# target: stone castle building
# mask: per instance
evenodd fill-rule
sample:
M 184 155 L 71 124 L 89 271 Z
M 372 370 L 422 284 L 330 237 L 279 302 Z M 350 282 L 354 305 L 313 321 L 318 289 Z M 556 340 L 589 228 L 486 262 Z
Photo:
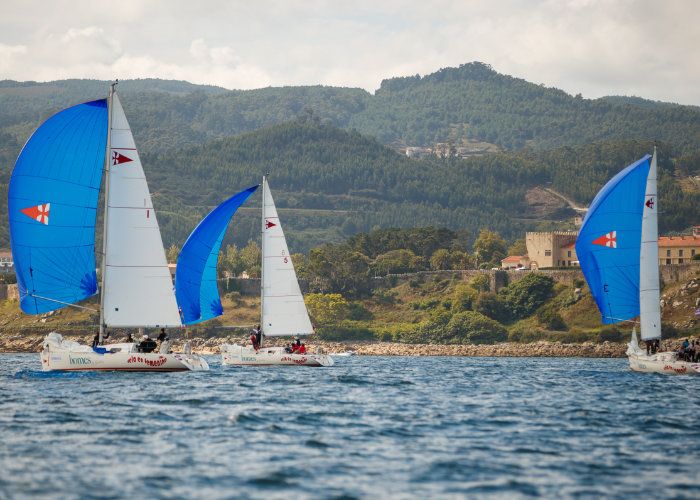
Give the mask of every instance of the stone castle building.
M 552 232 L 526 232 L 526 245 L 531 269 L 562 267 L 578 267 L 579 265 L 575 250 L 575 245 L 577 233 L 572 231 L 556 231 Z

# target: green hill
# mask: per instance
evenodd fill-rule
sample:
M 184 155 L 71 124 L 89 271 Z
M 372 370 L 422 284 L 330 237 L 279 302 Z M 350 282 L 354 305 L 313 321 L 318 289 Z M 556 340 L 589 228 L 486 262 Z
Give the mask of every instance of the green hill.
M 429 75 L 384 80 L 368 107 L 353 119 L 351 125 L 364 133 L 378 137 L 383 142 L 402 141 L 409 144 L 427 144 L 451 140 L 457 143 L 466 138 L 490 142 L 507 149 L 518 149 L 528 145 L 541 149 L 615 139 L 636 139 L 659 140 L 686 147 L 697 148 L 700 143 L 700 107 L 682 106 L 630 98 L 607 98 L 591 100 L 499 73 L 482 63 L 475 62 L 455 68 L 446 68 Z
M 465 229 L 473 237 L 480 228 L 488 227 L 513 240 L 528 229 L 566 228 L 567 208 L 534 211 L 527 192 L 536 186 L 548 186 L 582 204 L 587 204 L 604 182 L 625 165 L 651 150 L 652 140 L 659 140 L 661 159 L 662 232 L 677 231 L 696 223 L 700 194 L 686 180 L 700 173 L 700 108 L 622 97 L 588 100 L 498 73 L 482 63 L 472 63 L 427 75 L 385 80 L 374 96 L 360 89 L 313 86 L 234 91 L 182 82 L 151 79 L 120 82 L 119 90 L 144 162 L 166 243 L 181 243 L 208 209 L 242 188 L 258 182 L 263 172 L 272 172 L 271 182 L 294 250 L 306 250 L 322 242 L 339 241 L 356 232 L 381 227 L 433 226 Z M 106 95 L 107 81 L 67 80 L 47 83 L 0 81 L 0 213 L 5 218 L 7 185 L 12 165 L 23 143 L 41 120 L 70 104 Z M 384 145 L 401 143 L 413 145 L 444 141 L 457 145 L 466 140 L 480 140 L 499 145 L 505 152 L 464 159 L 409 159 Z M 234 239 L 239 244 L 258 235 L 257 198 L 252 198 L 235 221 Z M 0 224 L 0 246 L 8 243 L 7 226 Z
M 526 193 L 531 187 L 550 185 L 560 192 L 586 205 L 605 182 L 623 167 L 651 150 L 653 144 L 642 141 L 618 141 L 551 150 L 493 154 L 465 159 L 430 158 L 414 160 L 398 154 L 371 138 L 329 126 L 307 121 L 292 122 L 178 151 L 146 156 L 144 161 L 166 241 L 180 244 L 206 211 L 242 188 L 258 183 L 264 172 L 271 172 L 271 184 L 293 251 L 304 251 L 323 242 L 340 240 L 359 231 L 368 231 L 376 227 L 405 227 L 430 226 L 465 229 L 472 239 L 482 227 L 497 230 L 509 239 L 521 237 L 526 230 L 568 227 L 566 222 L 558 222 L 573 214 L 565 210 L 553 215 L 553 221 L 536 214 L 526 200 Z M 675 175 L 674 149 L 663 144 L 660 148 L 661 202 L 665 208 L 660 230 L 681 230 L 695 223 L 700 195 L 681 191 Z M 257 193 L 236 218 L 233 234 L 238 244 L 258 236 L 259 199 Z
M 122 81 L 119 86 L 122 99 L 142 152 L 165 151 L 241 133 L 311 115 L 324 122 L 342 128 L 353 128 L 386 144 L 429 145 L 438 142 L 460 143 L 466 140 L 486 141 L 509 151 L 528 146 L 540 149 L 618 139 L 638 139 L 663 141 L 686 150 L 700 149 L 700 108 L 662 103 L 629 97 L 613 97 L 591 100 L 499 73 L 482 63 L 474 62 L 455 68 L 445 68 L 429 75 L 386 79 L 374 95 L 361 89 L 317 86 L 267 88 L 247 91 L 231 91 L 216 87 L 153 79 Z M 106 96 L 108 82 L 92 80 L 65 80 L 45 83 L 0 81 L 0 161 L 5 169 L 13 160 L 19 147 L 41 120 L 70 104 Z

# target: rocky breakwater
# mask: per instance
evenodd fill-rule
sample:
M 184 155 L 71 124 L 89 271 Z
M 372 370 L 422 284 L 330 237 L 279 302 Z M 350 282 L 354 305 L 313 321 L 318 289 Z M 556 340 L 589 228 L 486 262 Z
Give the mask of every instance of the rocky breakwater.
M 458 356 L 481 357 L 580 357 L 603 358 L 617 358 L 625 356 L 626 344 L 606 342 L 600 344 L 596 343 L 566 344 L 542 341 L 528 344 L 506 343 L 487 345 L 461 344 L 457 345 L 415 344 L 389 343 L 384 342 L 358 345 L 352 347 L 359 355 L 426 356 Z M 349 350 L 349 346 L 345 346 L 345 350 Z
M 569 357 L 620 358 L 625 357 L 626 343 L 616 343 L 610 342 L 596 343 L 588 342 L 576 344 L 566 344 L 554 342 L 542 341 L 527 344 L 513 343 L 504 343 L 489 345 L 459 344 L 455 345 L 433 344 L 411 344 L 387 342 L 328 342 L 309 339 L 305 342 L 310 353 L 319 350 L 329 354 L 353 351 L 358 355 L 373 356 L 456 356 L 479 357 Z M 23 335 L 18 333 L 4 336 L 0 340 L 0 352 L 40 352 L 43 338 L 41 335 Z M 241 338 L 219 337 L 204 338 L 192 337 L 191 342 L 193 351 L 205 355 L 217 355 L 220 351 L 220 345 L 224 343 L 237 343 L 241 345 L 249 345 L 247 339 Z M 663 351 L 678 349 L 683 339 L 669 339 L 663 341 L 661 347 Z M 66 335 L 66 338 L 86 344 L 91 343 L 92 335 Z M 184 338 L 175 338 L 172 346 L 173 352 L 182 352 Z M 266 345 L 286 345 L 284 338 L 266 341 Z M 115 342 L 122 340 L 116 337 Z

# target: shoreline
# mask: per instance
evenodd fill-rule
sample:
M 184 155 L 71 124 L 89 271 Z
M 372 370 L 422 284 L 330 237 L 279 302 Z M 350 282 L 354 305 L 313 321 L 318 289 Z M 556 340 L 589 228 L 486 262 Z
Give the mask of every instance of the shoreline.
M 530 343 L 466 344 L 415 344 L 374 341 L 351 341 L 335 342 L 311 339 L 305 341 L 309 353 L 314 353 L 318 349 L 327 354 L 334 354 L 351 351 L 361 356 L 427 356 L 486 357 L 559 357 L 582 358 L 626 358 L 627 343 L 609 342 L 560 343 L 542 340 Z M 31 336 L 16 334 L 0 337 L 0 354 L 40 353 L 43 335 Z M 250 345 L 246 337 L 209 337 L 208 338 L 194 337 L 190 339 L 193 352 L 203 355 L 218 355 L 220 351 L 219 346 L 224 343 L 237 343 L 241 345 Z M 661 351 L 667 351 L 679 349 L 682 338 L 666 339 L 661 342 Z M 92 335 L 68 334 L 63 338 L 89 345 L 92 340 Z M 182 352 L 184 340 L 178 333 L 173 336 L 172 352 Z M 285 346 L 289 339 L 267 339 L 265 346 Z M 121 335 L 109 340 L 117 343 L 123 341 Z
M 589 358 L 624 358 L 627 344 L 610 342 L 596 343 L 589 342 L 572 344 L 544 341 L 529 343 L 469 344 L 413 344 L 373 341 L 360 341 L 330 342 L 310 339 L 306 341 L 308 352 L 314 352 L 318 349 L 330 354 L 352 351 L 361 356 L 446 356 L 469 357 L 566 357 Z M 35 353 L 40 352 L 43 336 L 31 337 L 20 335 L 9 335 L 0 340 L 0 354 Z M 206 339 L 194 337 L 191 342 L 193 352 L 205 355 L 219 355 L 219 346 L 224 343 L 236 343 L 248 346 L 248 340 L 244 338 L 217 337 Z M 92 340 L 92 335 L 65 335 L 66 339 L 89 344 Z M 173 352 L 181 352 L 184 338 L 173 338 Z M 288 340 L 268 340 L 265 345 L 277 346 L 285 345 Z M 675 340 L 668 340 L 664 342 L 670 349 Z M 122 340 L 117 338 L 115 342 Z

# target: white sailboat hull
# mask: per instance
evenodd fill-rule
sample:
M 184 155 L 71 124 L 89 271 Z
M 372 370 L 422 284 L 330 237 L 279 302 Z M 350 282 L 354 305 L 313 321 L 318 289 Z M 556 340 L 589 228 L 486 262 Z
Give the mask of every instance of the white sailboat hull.
M 334 365 L 334 361 L 330 356 L 323 354 L 304 354 L 288 353 L 281 347 L 276 347 L 262 348 L 256 351 L 251 347 L 242 346 L 235 344 L 221 344 L 222 364 L 227 365 L 256 366 L 284 365 L 291 366 L 328 367 Z
M 633 331 L 631 340 L 628 344 L 627 354 L 631 370 L 640 372 L 653 373 L 659 373 L 675 375 L 696 375 L 700 374 L 700 363 L 688 362 L 678 359 L 676 352 L 662 352 L 649 355 L 639 346 L 635 331 Z
M 660 373 L 674 375 L 700 375 L 700 363 L 695 363 L 678 360 L 675 352 L 663 352 L 648 356 L 644 353 L 636 354 L 628 354 L 628 357 L 631 370 L 640 372 L 653 373 Z
M 196 354 L 164 353 L 155 352 L 147 353 L 136 352 L 135 344 L 130 343 L 106 345 L 102 347 L 110 351 L 103 354 L 98 353 L 88 346 L 69 341 L 63 341 L 59 335 L 52 333 L 44 340 L 43 349 L 40 355 L 43 371 L 120 371 L 153 372 L 200 371 L 209 370 L 209 366 L 205 359 Z

